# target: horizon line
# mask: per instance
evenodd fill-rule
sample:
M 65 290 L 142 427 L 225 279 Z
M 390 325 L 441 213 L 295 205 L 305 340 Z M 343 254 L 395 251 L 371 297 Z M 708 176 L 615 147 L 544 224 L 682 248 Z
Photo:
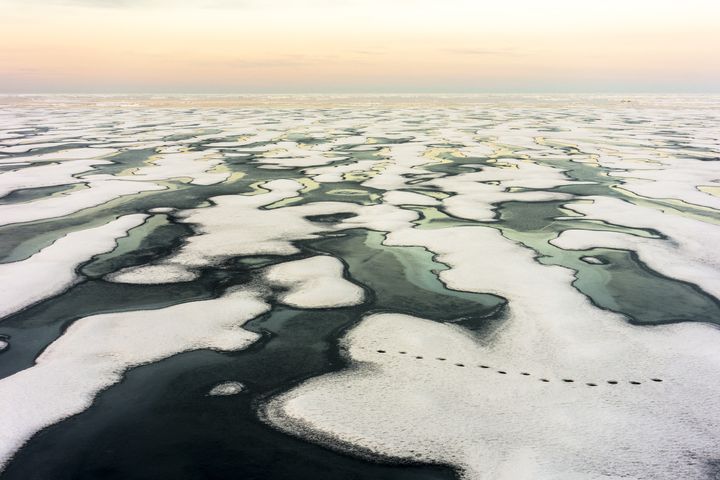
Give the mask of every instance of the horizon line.
M 720 90 L 700 91 L 690 91 L 684 90 L 672 91 L 563 91 L 488 91 L 466 92 L 448 91 L 426 92 L 401 91 L 387 92 L 357 92 L 353 91 L 343 92 L 303 92 L 299 91 L 277 92 L 152 92 L 86 92 L 78 91 L 56 92 L 0 92 L 0 96 L 50 96 L 73 95 L 98 96 L 128 96 L 165 95 L 169 96 L 184 95 L 229 96 L 231 95 L 252 96 L 308 95 L 345 95 L 368 96 L 411 95 L 421 96 L 448 95 L 460 96 L 465 95 L 720 95 Z

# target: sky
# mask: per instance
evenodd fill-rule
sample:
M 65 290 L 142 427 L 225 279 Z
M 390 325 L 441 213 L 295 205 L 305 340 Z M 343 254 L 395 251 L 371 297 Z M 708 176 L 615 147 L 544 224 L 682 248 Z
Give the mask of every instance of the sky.
M 0 0 L 0 93 L 372 93 L 599 92 L 720 92 L 720 0 L 288 0 Z

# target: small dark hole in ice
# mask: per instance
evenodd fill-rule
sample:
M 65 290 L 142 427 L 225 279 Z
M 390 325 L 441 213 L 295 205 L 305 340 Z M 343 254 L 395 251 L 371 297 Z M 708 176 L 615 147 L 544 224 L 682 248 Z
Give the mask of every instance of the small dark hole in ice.
M 419 359 L 423 359 L 423 356 L 417 356 L 414 358 Z
M 465 365 L 461 363 L 455 363 L 456 366 L 460 367 L 464 367 Z
M 573 383 L 575 381 L 572 379 L 563 379 L 563 382 L 569 383 Z
M 486 369 L 490 368 L 489 366 L 485 365 L 480 365 L 480 368 Z
M 531 374 L 527 372 L 521 372 L 521 375 L 525 376 L 529 376 Z
M 664 380 L 657 378 L 652 378 L 651 380 L 654 382 L 661 382 Z
M 594 383 L 586 383 L 587 386 L 594 387 L 598 385 Z
M 498 370 L 498 373 L 500 374 L 504 374 L 508 373 L 506 371 Z
M 640 385 L 641 383 L 642 382 L 634 381 L 630 381 L 629 383 L 633 385 Z
M 441 361 L 445 361 L 447 359 L 442 357 L 437 357 L 437 360 Z
M 545 383 L 549 382 L 549 380 L 545 378 L 541 378 L 540 380 L 541 382 L 545 382 Z
M 399 351 L 400 354 L 405 354 L 408 352 L 404 351 Z
M 377 350 L 378 353 L 386 353 L 386 351 L 384 350 Z
M 610 384 L 614 385 L 618 383 L 617 381 L 612 380 L 608 380 L 607 383 Z

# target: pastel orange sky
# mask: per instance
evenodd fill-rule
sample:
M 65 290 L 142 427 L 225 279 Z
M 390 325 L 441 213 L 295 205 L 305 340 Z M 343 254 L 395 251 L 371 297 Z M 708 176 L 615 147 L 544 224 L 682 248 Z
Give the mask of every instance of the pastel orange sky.
M 165 0 L 0 0 L 0 92 L 96 92 L 100 93 L 171 92 L 529 92 L 617 91 L 624 92 L 720 91 L 720 2 L 713 0 L 602 0 L 506 0 L 502 1 L 352 0 L 192 0 L 184 2 Z

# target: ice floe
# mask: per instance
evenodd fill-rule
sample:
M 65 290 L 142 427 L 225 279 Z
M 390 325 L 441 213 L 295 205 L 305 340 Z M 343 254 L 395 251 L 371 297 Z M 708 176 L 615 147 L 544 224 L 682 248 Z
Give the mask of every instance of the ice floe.
M 96 160 L 78 160 L 52 164 L 44 164 L 40 166 L 35 166 L 12 171 L 0 174 L 0 198 L 16 190 L 51 186 L 66 185 L 84 182 L 75 175 L 90 170 L 96 165 L 107 164 L 111 162 Z
M 385 193 L 383 197 L 384 202 L 391 205 L 411 205 L 432 206 L 439 205 L 440 202 L 436 199 L 426 195 L 407 191 L 400 191 L 398 190 Z
M 369 317 L 347 335 L 342 344 L 351 363 L 349 370 L 317 377 L 272 400 L 261 410 L 265 419 L 282 430 L 350 452 L 453 465 L 467 478 L 596 478 L 608 475 L 622 475 L 634 478 L 705 478 L 705 459 L 714 458 L 720 437 L 720 405 L 717 401 L 720 359 L 716 346 L 720 332 L 706 325 L 688 324 L 646 328 L 628 325 L 621 316 L 600 310 L 571 287 L 572 273 L 566 269 L 536 264 L 531 252 L 502 237 L 496 230 L 479 227 L 458 227 L 433 230 L 404 230 L 388 236 L 387 243 L 395 245 L 421 245 L 438 254 L 437 260 L 452 267 L 439 275 L 449 288 L 495 293 L 509 299 L 509 319 L 487 340 L 479 340 L 463 328 L 402 315 L 377 315 Z
M 366 206 L 343 202 L 315 202 L 302 205 L 273 208 L 266 208 L 277 202 L 298 196 L 304 186 L 295 180 L 273 180 L 262 185 L 263 192 L 253 195 L 237 195 L 212 197 L 213 206 L 176 212 L 174 216 L 178 221 L 191 224 L 198 234 L 190 237 L 174 255 L 154 264 L 131 268 L 110 277 L 113 281 L 129 283 L 160 283 L 192 280 L 195 276 L 193 270 L 220 263 L 232 257 L 242 255 L 292 255 L 299 251 L 292 241 L 316 238 L 319 233 L 352 228 L 364 228 L 382 231 L 390 231 L 409 227 L 419 216 L 415 212 L 384 204 Z M 349 213 L 356 215 L 336 223 L 319 223 L 306 219 L 313 216 L 338 214 Z
M 210 390 L 208 394 L 210 396 L 232 396 L 241 393 L 245 390 L 245 386 L 241 382 L 233 381 L 229 381 L 217 385 Z
M 257 340 L 259 335 L 242 328 L 244 323 L 268 310 L 269 306 L 254 291 L 234 290 L 216 299 L 185 303 L 161 309 L 104 314 L 82 318 L 75 322 L 37 358 L 34 366 L 0 380 L 0 411 L 13 413 L 3 417 L 3 425 L 0 431 L 0 468 L 36 432 L 63 419 L 81 412 L 89 407 L 96 395 L 104 389 L 120 381 L 127 369 L 162 359 L 183 352 L 200 349 L 233 351 L 245 348 Z
M 495 216 L 495 207 L 497 203 L 513 201 L 526 202 L 539 202 L 555 200 L 570 199 L 570 195 L 544 190 L 574 183 L 564 176 L 562 170 L 521 160 L 507 159 L 500 165 L 483 166 L 480 171 L 441 178 L 432 181 L 428 184 L 437 188 L 441 191 L 455 194 L 443 200 L 442 205 L 450 214 L 462 218 L 481 221 L 493 220 Z
M 82 210 L 100 205 L 120 197 L 150 191 L 162 190 L 166 187 L 150 183 L 116 180 L 107 180 L 87 183 L 87 187 L 66 194 L 53 196 L 29 202 L 6 204 L 0 205 L 0 226 L 12 224 L 29 222 L 60 217 L 78 212 Z
M 115 249 L 117 239 L 126 235 L 129 230 L 143 223 L 148 216 L 143 214 L 131 214 L 120 218 L 98 227 L 71 232 L 25 260 L 0 264 L 0 284 L 4 285 L 0 291 L 0 319 L 28 306 L 59 293 L 78 281 L 77 267 L 83 263 L 88 261 L 94 256 Z
M 23 261 L 0 264 L 0 319 L 60 293 L 82 279 L 77 269 L 96 255 L 113 251 L 117 240 L 153 213 L 169 214 L 163 229 L 142 229 L 113 254 L 117 270 L 103 277 L 110 282 L 147 285 L 189 282 L 176 291 L 204 289 L 213 284 L 248 277 L 248 290 L 231 289 L 223 297 L 162 308 L 95 315 L 78 319 L 37 357 L 36 365 L 0 380 L 0 411 L 9 411 L 0 430 L 0 465 L 37 431 L 87 408 L 98 393 L 121 380 L 125 370 L 194 349 L 238 350 L 259 339 L 241 325 L 280 304 L 296 310 L 358 306 L 373 294 L 352 280 L 342 261 L 315 248 L 364 235 L 356 229 L 379 231 L 385 246 L 427 248 L 448 269 L 423 273 L 438 276 L 448 289 L 500 295 L 509 302 L 485 329 L 465 330 L 460 325 L 394 313 L 368 315 L 345 335 L 340 345 L 347 369 L 309 379 L 260 407 L 264 420 L 284 431 L 349 453 L 453 466 L 466 478 L 705 478 L 719 455 L 720 433 L 718 329 L 696 322 L 648 327 L 632 326 L 622 314 L 601 310 L 574 288 L 575 271 L 550 264 L 585 265 L 581 274 L 605 279 L 633 268 L 691 283 L 720 299 L 720 265 L 712 247 L 720 240 L 717 98 L 635 97 L 630 105 L 614 97 L 498 97 L 469 100 L 404 98 L 413 108 L 389 107 L 376 99 L 360 108 L 266 108 L 267 99 L 252 107 L 225 108 L 201 103 L 221 101 L 182 96 L 172 99 L 43 98 L 0 109 L 0 197 L 0 221 L 8 252 L 25 251 L 55 227 L 71 232 Z M 602 267 L 606 259 L 595 247 L 629 250 L 633 262 Z M 23 337 L 0 334 L 2 358 L 14 362 Z M 245 390 L 234 379 L 206 389 L 210 396 L 237 395 Z M 99 221 L 95 213 L 117 220 L 92 229 L 79 220 Z M 403 263 L 409 277 L 426 265 Z M 7 322 L 20 330 L 27 311 Z M 144 290 L 97 282 L 97 288 Z M 168 285 L 147 287 L 148 292 L 171 291 Z M 554 216 L 562 204 L 573 216 Z
M 268 268 L 264 275 L 265 280 L 272 286 L 281 287 L 288 290 L 278 295 L 278 301 L 284 304 L 299 308 L 331 308 L 356 305 L 363 302 L 364 292 L 362 288 L 343 278 L 344 265 L 338 259 L 328 256 L 316 256 L 301 260 L 286 262 Z
M 669 199 L 680 200 L 690 204 L 708 207 L 720 211 L 720 197 L 703 192 L 699 188 L 705 186 L 716 186 L 720 181 L 720 162 L 713 162 L 685 159 L 661 159 L 661 163 L 654 168 L 634 169 L 627 172 L 611 172 L 611 176 L 623 178 L 623 183 L 622 187 L 639 195 L 659 199 Z
M 54 162 L 68 160 L 95 159 L 105 157 L 117 152 L 117 150 L 112 148 L 75 148 L 73 149 L 61 150 L 50 153 L 22 156 L 23 160 L 33 162 Z
M 614 224 L 631 227 L 653 229 L 668 237 L 663 239 L 641 237 L 617 232 L 577 230 L 567 230 L 550 242 L 563 249 L 586 250 L 597 247 L 622 249 L 635 251 L 643 262 L 651 268 L 669 277 L 696 284 L 716 298 L 720 300 L 720 258 L 709 245 L 720 244 L 720 226 L 710 223 L 682 216 L 680 212 L 665 211 L 637 205 L 617 199 L 605 197 L 592 197 L 592 203 L 574 203 L 565 206 L 592 219 L 601 220 Z
M 212 170 L 223 163 L 222 159 L 214 151 L 184 151 L 177 153 L 168 153 L 159 155 L 151 161 L 150 165 L 144 166 L 133 171 L 130 177 L 134 180 L 157 181 L 181 178 L 189 178 L 191 184 L 200 185 L 211 185 L 225 181 L 230 176 L 230 172 L 212 172 Z M 88 180 L 112 179 L 112 176 L 102 175 L 84 177 Z
M 145 265 L 134 267 L 128 267 L 107 275 L 105 279 L 111 282 L 133 284 L 159 284 L 185 282 L 191 281 L 197 279 L 197 273 L 189 269 L 185 266 L 173 263 L 159 263 L 157 264 Z

